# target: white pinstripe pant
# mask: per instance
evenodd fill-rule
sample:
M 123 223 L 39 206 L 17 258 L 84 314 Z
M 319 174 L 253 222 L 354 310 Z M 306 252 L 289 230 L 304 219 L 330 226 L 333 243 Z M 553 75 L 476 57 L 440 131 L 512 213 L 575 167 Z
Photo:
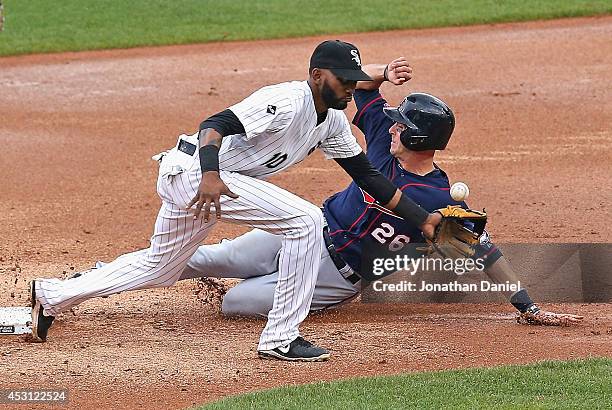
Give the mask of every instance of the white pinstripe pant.
M 215 224 L 214 218 L 207 224 L 201 219 L 194 221 L 192 212 L 185 210 L 186 205 L 195 195 L 201 178 L 198 155 L 190 156 L 175 149 L 168 153 L 161 162 L 157 190 L 162 202 L 149 248 L 136 252 L 125 254 L 99 269 L 87 272 L 79 277 L 67 280 L 51 279 L 41 279 L 37 281 L 36 292 L 46 314 L 55 315 L 88 299 L 131 290 L 170 286 L 177 281 L 190 258 Z M 258 345 L 259 350 L 271 349 L 288 343 L 299 335 L 298 326 L 308 315 L 317 277 L 323 243 L 321 233 L 323 226 L 323 217 L 319 208 L 293 194 L 267 182 L 232 172 L 221 171 L 221 177 L 230 190 L 239 195 L 238 199 L 221 198 L 222 219 L 260 229 L 283 236 L 282 249 L 279 260 L 279 276 L 274 295 L 274 303 Z

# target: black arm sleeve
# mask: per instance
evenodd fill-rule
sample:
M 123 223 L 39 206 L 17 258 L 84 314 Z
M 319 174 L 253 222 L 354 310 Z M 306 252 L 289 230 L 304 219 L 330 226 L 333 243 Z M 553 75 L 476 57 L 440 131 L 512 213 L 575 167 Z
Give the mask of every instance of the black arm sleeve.
M 200 130 L 210 128 L 214 129 L 223 136 L 245 133 L 244 127 L 236 115 L 231 110 L 227 109 L 223 111 L 213 115 L 200 124 Z
M 371 195 L 380 203 L 384 205 L 390 202 L 398 188 L 393 184 L 376 169 L 371 164 L 363 152 L 353 157 L 347 158 L 335 158 L 335 160 L 353 179 L 358 186 Z M 408 222 L 418 226 L 422 225 L 427 218 L 429 213 L 418 205 L 403 193 L 399 203 L 393 211 Z

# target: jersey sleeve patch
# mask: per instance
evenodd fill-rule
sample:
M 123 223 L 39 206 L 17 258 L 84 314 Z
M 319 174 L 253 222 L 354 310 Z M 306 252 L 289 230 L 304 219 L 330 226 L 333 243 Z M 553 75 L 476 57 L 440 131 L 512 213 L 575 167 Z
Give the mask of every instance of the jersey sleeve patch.
M 238 103 L 228 108 L 238 117 L 244 127 L 247 141 L 264 133 L 279 133 L 286 129 L 291 123 L 295 115 L 295 111 L 291 99 L 278 90 L 274 91 L 265 88 L 257 91 Z

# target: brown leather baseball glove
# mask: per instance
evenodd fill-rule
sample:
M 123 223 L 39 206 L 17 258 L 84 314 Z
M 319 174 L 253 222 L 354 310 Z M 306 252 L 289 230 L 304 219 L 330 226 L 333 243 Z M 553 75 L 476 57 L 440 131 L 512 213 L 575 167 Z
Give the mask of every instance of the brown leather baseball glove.
M 487 221 L 487 216 L 485 212 L 476 211 L 468 209 L 464 209 L 459 206 L 449 206 L 445 208 L 439 209 L 435 211 L 442 215 L 442 220 L 436 228 L 434 236 L 431 240 L 427 240 L 429 246 L 427 250 L 430 254 L 436 252 L 446 258 L 468 258 L 473 256 L 475 252 L 474 246 L 478 244 Z

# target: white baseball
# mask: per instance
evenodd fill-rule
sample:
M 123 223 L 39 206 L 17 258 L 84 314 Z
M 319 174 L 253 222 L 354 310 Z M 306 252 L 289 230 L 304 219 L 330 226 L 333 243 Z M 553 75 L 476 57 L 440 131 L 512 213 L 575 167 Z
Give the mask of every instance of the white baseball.
M 450 190 L 450 194 L 453 200 L 458 201 L 463 201 L 467 199 L 469 195 L 469 189 L 467 185 L 465 183 L 461 182 L 456 182 L 451 186 Z

